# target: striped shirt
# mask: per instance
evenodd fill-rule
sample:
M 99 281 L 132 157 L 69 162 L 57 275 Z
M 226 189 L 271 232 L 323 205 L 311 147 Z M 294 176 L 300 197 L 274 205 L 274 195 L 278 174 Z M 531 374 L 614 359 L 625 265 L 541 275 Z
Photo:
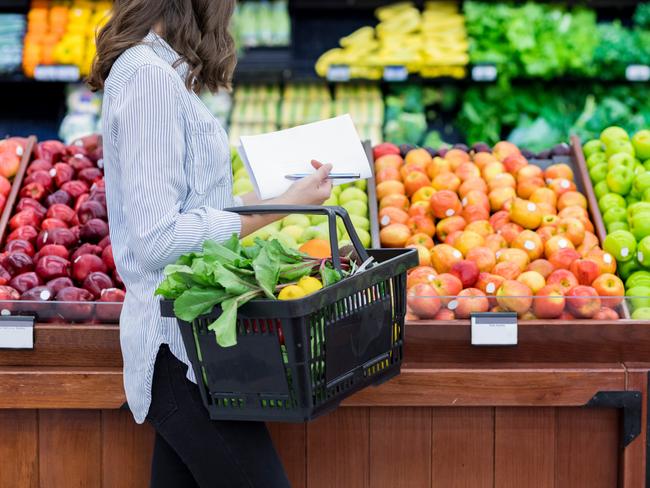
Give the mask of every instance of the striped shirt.
M 120 337 L 124 363 L 124 383 L 128 404 L 137 422 L 142 423 L 147 415 L 151 400 L 151 388 L 156 355 L 161 344 L 168 344 L 173 354 L 185 364 L 189 363 L 176 320 L 160 318 L 159 299 L 153 295 L 163 276 L 163 268 L 177 260 L 182 254 L 199 250 L 206 239 L 222 241 L 241 230 L 240 216 L 220 210 L 242 202 L 232 196 L 232 177 L 229 148 L 225 132 L 197 95 L 185 88 L 186 63 L 175 66 L 180 56 L 159 36 L 151 31 L 140 44 L 127 50 L 115 61 L 105 85 L 102 118 L 106 188 L 111 241 L 117 269 L 127 288 L 120 324 Z M 196 381 L 190 366 L 187 378 Z

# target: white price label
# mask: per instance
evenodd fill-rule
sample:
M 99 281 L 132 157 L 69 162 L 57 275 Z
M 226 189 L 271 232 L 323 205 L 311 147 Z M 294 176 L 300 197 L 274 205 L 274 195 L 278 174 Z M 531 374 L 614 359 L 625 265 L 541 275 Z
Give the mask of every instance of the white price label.
M 35 67 L 34 78 L 38 81 L 67 82 L 76 82 L 80 80 L 80 71 L 78 66 L 70 65 L 39 65 Z
M 471 75 L 473 81 L 480 82 L 492 82 L 496 80 L 498 75 L 498 71 L 496 65 L 477 65 L 472 67 Z
M 350 67 L 347 65 L 331 65 L 328 70 L 327 75 L 327 80 L 333 82 L 346 82 L 350 80 Z
M 402 82 L 407 80 L 409 74 L 407 68 L 404 66 L 385 66 L 383 77 L 385 81 L 390 82 Z
M 477 346 L 504 346 L 517 345 L 518 337 L 518 330 L 517 315 L 513 313 L 477 313 L 471 315 L 471 344 Z
M 34 345 L 34 317 L 11 316 L 2 314 L 0 317 L 0 349 L 33 349 Z
M 628 81 L 641 82 L 645 82 L 650 80 L 650 66 L 646 65 L 629 65 L 626 69 L 626 78 Z

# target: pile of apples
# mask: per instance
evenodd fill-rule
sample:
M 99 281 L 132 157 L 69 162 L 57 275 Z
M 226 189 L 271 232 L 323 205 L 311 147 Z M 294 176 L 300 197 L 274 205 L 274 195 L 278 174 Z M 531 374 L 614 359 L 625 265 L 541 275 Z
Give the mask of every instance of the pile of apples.
M 608 234 L 603 244 L 604 249 L 617 259 L 619 275 L 625 280 L 627 295 L 633 308 L 632 319 L 650 319 L 650 130 L 642 130 L 631 136 L 621 127 L 612 126 L 604 130 L 599 137 L 584 144 L 583 149 L 590 175 L 598 202 Z
M 35 158 L 28 166 L 13 215 L 9 221 L 5 243 L 0 256 L 0 300 L 62 301 L 71 302 L 97 301 L 114 303 L 123 301 L 125 294 L 123 284 L 115 268 L 108 228 L 104 176 L 101 168 L 102 152 L 99 136 L 90 136 L 67 146 L 58 141 L 45 141 L 36 145 L 34 153 Z
M 17 173 L 24 154 L 26 150 L 28 141 L 26 138 L 14 137 L 0 140 L 0 213 L 4 210 L 8 196 L 11 190 L 11 181 Z
M 418 250 L 421 265 L 409 272 L 407 283 L 411 318 L 430 319 L 468 318 L 472 312 L 511 311 L 525 319 L 570 318 L 618 319 L 617 310 L 624 297 L 623 283 L 616 275 L 616 260 L 600 247 L 587 211 L 587 200 L 576 188 L 572 168 L 565 164 L 552 164 L 545 170 L 528 162 L 519 149 L 504 140 L 491 149 L 485 145 L 475 145 L 471 152 L 458 148 L 430 153 L 424 149 L 413 149 L 403 154 L 393 144 L 382 144 L 374 148 L 381 244 L 385 247 L 412 247 Z

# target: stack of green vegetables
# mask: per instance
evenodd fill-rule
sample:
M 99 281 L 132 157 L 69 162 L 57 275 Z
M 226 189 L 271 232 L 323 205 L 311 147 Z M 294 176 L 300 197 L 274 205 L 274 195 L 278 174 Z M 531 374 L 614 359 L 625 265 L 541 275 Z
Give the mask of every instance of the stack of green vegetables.
M 285 247 L 277 240 L 263 241 L 258 239 L 254 246 L 242 247 L 237 236 L 235 235 L 222 245 L 212 241 L 205 241 L 202 252 L 190 253 L 182 256 L 175 264 L 167 266 L 164 272 L 165 278 L 156 291 L 157 295 L 174 301 L 174 312 L 179 319 L 190 322 L 200 316 L 211 312 L 215 306 L 221 306 L 222 313 L 208 328 L 215 333 L 217 343 L 223 347 L 237 345 L 236 322 L 238 309 L 249 301 L 262 298 L 276 300 L 276 295 L 284 288 L 299 281 L 303 277 L 317 275 L 325 288 L 356 272 L 356 264 L 349 256 L 341 258 L 343 272 L 339 272 L 333 268 L 331 259 L 317 259 Z
M 464 5 L 464 11 L 467 21 L 467 27 L 470 38 L 470 56 L 472 63 L 493 63 L 497 65 L 500 77 L 507 78 L 519 77 L 550 78 L 567 75 L 593 76 L 599 73 L 593 63 L 594 51 L 598 44 L 598 35 L 595 12 L 584 8 L 571 9 L 555 4 L 545 4 L 530 2 L 520 5 L 511 5 L 507 3 L 467 1 Z
M 523 78 L 538 78 L 549 79 L 562 76 L 595 77 L 601 79 L 620 79 L 625 76 L 626 66 L 633 64 L 650 64 L 650 8 L 648 3 L 642 3 L 637 7 L 631 27 L 626 27 L 618 20 L 608 23 L 596 23 L 596 11 L 581 7 L 572 9 L 559 5 L 530 2 L 520 5 L 497 2 L 485 2 L 467 1 L 464 7 L 470 41 L 470 58 L 473 63 L 492 63 L 497 65 L 500 79 Z
M 464 94 L 462 107 L 456 120 L 456 125 L 465 135 L 469 143 L 480 142 L 494 143 L 504 138 L 531 151 L 535 152 L 567 140 L 571 134 L 576 134 L 583 140 L 595 139 L 601 131 L 612 124 L 618 125 L 633 133 L 650 124 L 650 89 L 645 85 L 614 85 L 588 84 L 569 86 L 553 86 L 526 83 L 522 85 L 503 84 L 469 88 Z

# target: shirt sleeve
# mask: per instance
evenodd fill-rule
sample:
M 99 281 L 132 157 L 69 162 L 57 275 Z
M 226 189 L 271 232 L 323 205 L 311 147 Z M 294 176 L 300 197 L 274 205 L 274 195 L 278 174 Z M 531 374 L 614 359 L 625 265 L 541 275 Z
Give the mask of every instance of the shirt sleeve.
M 128 229 L 128 245 L 143 268 L 154 271 L 174 262 L 183 254 L 200 250 L 204 241 L 210 239 L 222 242 L 241 231 L 241 219 L 239 215 L 205 206 L 186 211 L 182 209 L 188 193 L 185 169 L 186 141 L 178 91 L 170 75 L 160 67 L 147 65 L 139 68 L 122 91 L 122 100 L 116 114 L 117 131 L 115 143 L 120 164 L 123 201 L 122 205 Z

